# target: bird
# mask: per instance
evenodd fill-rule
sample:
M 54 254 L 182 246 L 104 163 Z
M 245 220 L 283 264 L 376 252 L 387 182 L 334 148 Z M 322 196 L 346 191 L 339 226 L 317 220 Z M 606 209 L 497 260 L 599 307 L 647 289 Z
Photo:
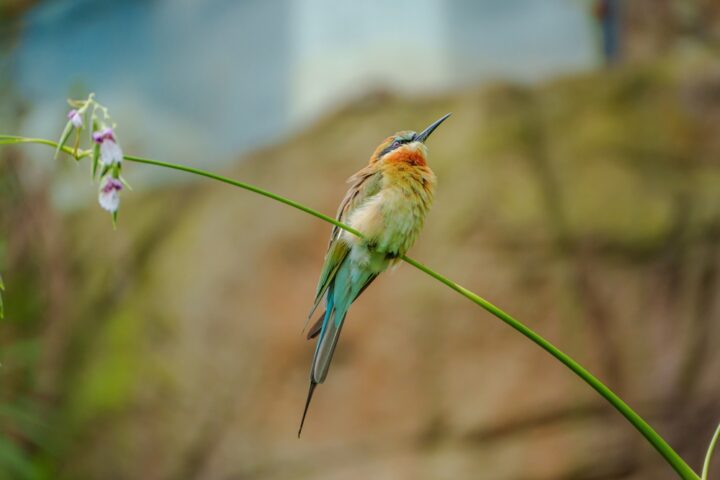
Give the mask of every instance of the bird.
M 414 243 L 422 228 L 433 199 L 436 185 L 436 176 L 428 165 L 426 141 L 439 125 L 452 114 L 447 113 L 419 133 L 412 131 L 400 131 L 386 138 L 374 151 L 367 165 L 348 179 L 350 186 L 338 209 L 336 219 L 361 233 L 361 238 L 334 225 L 317 286 L 314 301 L 305 326 L 325 298 L 325 311 L 307 332 L 307 340 L 317 338 L 310 371 L 310 384 L 298 432 L 300 436 L 316 386 L 325 382 L 346 315 L 351 305 L 380 274 L 398 261 Z

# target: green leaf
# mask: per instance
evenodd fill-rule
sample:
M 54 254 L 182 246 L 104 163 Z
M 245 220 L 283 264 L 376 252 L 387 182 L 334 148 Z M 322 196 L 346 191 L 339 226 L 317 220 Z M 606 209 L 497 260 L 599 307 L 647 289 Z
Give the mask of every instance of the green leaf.
M 96 178 L 97 168 L 99 163 L 100 149 L 100 145 L 97 143 L 93 143 L 92 154 L 92 178 L 94 179 Z
M 54 158 L 58 158 L 57 157 L 60 151 L 65 145 L 71 134 L 73 130 L 73 125 L 69 120 L 66 124 L 56 149 Z
M 12 478 L 29 479 L 34 477 L 35 469 L 29 455 L 16 444 L 4 437 L 0 437 L 0 471 L 14 472 Z
M 20 399 L 10 403 L 4 403 L 0 402 L 0 418 L 5 426 L 21 434 L 24 439 L 29 440 L 38 446 L 46 442 L 49 429 L 49 425 L 39 417 L 39 412 L 43 410 L 35 403 L 31 400 L 24 400 Z
M 0 403 L 0 418 L 4 417 L 11 419 L 16 422 L 26 425 L 46 427 L 46 424 L 38 419 L 33 413 L 28 410 L 27 406 L 16 404 Z
M 701 479 L 704 480 L 708 480 L 709 469 L 713 453 L 720 437 L 720 423 L 715 431 L 708 448 L 704 462 Z
M 95 109 L 93 109 L 91 116 L 91 127 L 93 127 L 89 129 L 89 140 L 92 146 L 92 173 L 93 179 L 95 179 L 99 162 L 100 152 L 100 144 L 95 142 L 93 136 L 94 132 L 98 131 L 99 125 L 95 115 Z
M 31 338 L 26 340 L 16 339 L 11 342 L 4 345 L 2 351 L 2 357 L 9 362 L 26 365 L 35 363 L 40 355 L 41 349 L 39 341 L 37 338 Z
M 4 318 L 4 307 L 1 293 L 0 295 L 0 320 Z M 2 278 L 2 276 L 0 276 L 0 292 L 5 290 L 4 289 L 4 284 Z
M 88 124 L 91 128 L 88 128 L 88 137 L 90 144 L 94 143 L 93 134 L 97 131 L 99 126 L 98 123 L 95 112 L 95 108 L 89 110 L 89 119 Z
M 116 178 L 130 191 L 132 191 L 133 190 L 131 186 L 122 176 L 123 175 L 120 175 Z
M 79 152 L 81 140 L 81 130 L 82 128 L 78 129 L 75 129 L 76 132 L 74 145 L 73 148 L 73 154 L 75 157 L 76 162 L 79 162 L 81 159 L 80 155 L 79 157 Z

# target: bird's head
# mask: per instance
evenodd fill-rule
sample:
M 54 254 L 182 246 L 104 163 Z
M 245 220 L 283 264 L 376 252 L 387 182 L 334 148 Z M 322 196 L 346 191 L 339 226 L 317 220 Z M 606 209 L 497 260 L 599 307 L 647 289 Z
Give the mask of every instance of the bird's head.
M 448 113 L 433 123 L 421 132 L 417 133 L 413 131 L 401 131 L 385 139 L 376 149 L 371 158 L 370 163 L 373 164 L 378 162 L 387 164 L 394 163 L 403 163 L 413 165 L 426 165 L 427 148 L 425 143 L 428 138 L 437 127 L 452 114 Z

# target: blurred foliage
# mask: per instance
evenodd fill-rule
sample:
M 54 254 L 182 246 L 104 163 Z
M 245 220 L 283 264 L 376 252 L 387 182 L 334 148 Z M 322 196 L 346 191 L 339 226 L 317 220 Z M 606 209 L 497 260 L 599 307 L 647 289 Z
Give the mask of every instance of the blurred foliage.
M 623 44 L 625 61 L 647 60 L 676 51 L 691 50 L 700 46 L 711 48 L 717 53 L 720 49 L 720 4 L 714 0 L 635 0 L 621 3 L 623 15 Z

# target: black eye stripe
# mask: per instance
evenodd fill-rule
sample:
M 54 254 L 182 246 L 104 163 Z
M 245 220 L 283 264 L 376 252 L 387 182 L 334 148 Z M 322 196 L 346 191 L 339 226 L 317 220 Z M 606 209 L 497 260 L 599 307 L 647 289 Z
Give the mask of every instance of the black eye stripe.
M 381 157 L 394 150 L 400 147 L 401 145 L 409 143 L 414 140 L 415 136 L 414 134 L 411 138 L 403 138 L 395 139 L 389 146 L 382 150 L 379 156 Z
M 402 143 L 398 141 L 394 141 L 387 147 L 383 150 L 381 151 L 380 156 L 381 157 L 394 150 L 400 147 Z

